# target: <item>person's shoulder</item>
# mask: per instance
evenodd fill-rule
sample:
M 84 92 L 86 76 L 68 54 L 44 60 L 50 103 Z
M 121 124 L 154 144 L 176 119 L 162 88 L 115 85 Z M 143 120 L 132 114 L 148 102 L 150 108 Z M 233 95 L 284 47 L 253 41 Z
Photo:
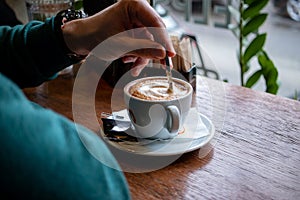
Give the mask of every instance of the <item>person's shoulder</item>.
M 55 191 L 55 194 L 62 199 L 68 198 L 77 199 L 94 199 L 90 197 L 100 197 L 97 199 L 126 199 L 130 198 L 128 187 L 124 176 L 116 160 L 101 138 L 95 133 L 80 125 L 74 123 L 65 117 L 49 109 L 46 109 L 37 104 L 30 102 L 23 93 L 21 89 L 10 80 L 0 73 L 0 141 L 1 151 L 6 153 L 0 155 L 0 175 L 6 182 L 6 186 L 0 189 L 0 193 L 4 190 L 18 190 L 23 195 L 22 198 L 26 197 L 30 198 L 33 193 L 42 199 L 47 196 L 49 191 Z M 57 186 L 64 185 L 63 189 Z

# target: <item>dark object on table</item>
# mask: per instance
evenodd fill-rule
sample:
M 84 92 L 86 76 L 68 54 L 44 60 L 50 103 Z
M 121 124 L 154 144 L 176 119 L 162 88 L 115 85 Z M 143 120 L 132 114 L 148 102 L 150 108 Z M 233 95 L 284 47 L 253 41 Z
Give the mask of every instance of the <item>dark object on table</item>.
M 101 113 L 101 119 L 103 123 L 103 130 L 106 137 L 110 140 L 116 142 L 121 142 L 126 141 L 137 142 L 137 138 L 127 134 L 127 131 L 129 131 L 131 124 L 130 122 L 124 121 L 122 119 L 118 119 L 119 116 L 115 116 L 109 113 Z M 124 129 L 124 131 L 120 131 L 113 129 L 118 126 L 120 126 L 129 127 L 126 130 L 126 133 Z

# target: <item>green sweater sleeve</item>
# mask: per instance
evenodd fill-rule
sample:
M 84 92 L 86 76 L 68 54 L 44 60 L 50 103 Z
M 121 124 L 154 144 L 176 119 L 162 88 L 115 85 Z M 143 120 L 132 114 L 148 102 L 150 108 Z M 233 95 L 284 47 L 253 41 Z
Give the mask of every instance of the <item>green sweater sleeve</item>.
M 0 199 L 71 199 L 75 200 L 104 199 L 131 199 L 125 178 L 118 164 L 108 149 L 100 138 L 94 133 L 81 126 L 76 125 L 64 117 L 41 107 L 28 101 L 19 88 L 8 79 L 0 74 L 0 174 Z
M 0 55 L 1 59 L 0 68 L 0 72 L 13 81 L 20 87 L 27 87 L 36 86 L 54 76 L 60 70 L 76 62 L 68 57 L 65 49 L 65 45 L 59 39 L 54 30 L 54 17 L 51 17 L 44 22 L 36 21 L 32 21 L 25 25 L 18 25 L 13 27 L 5 26 L 0 26 Z

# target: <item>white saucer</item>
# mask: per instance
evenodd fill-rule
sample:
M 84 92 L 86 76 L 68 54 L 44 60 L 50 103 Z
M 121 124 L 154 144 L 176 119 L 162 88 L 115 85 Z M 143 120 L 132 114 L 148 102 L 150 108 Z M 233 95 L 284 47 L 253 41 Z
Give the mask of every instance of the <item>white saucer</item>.
M 172 139 L 166 140 L 159 140 L 141 139 L 137 142 L 131 142 L 127 141 L 119 142 L 109 140 L 105 135 L 103 131 L 101 131 L 101 135 L 105 142 L 114 147 L 121 150 L 135 154 L 141 155 L 154 156 L 168 156 L 177 155 L 193 151 L 202 147 L 211 141 L 213 137 L 215 132 L 215 128 L 213 124 L 209 118 L 202 114 L 197 112 L 195 108 L 191 109 L 187 117 L 186 122 L 184 125 L 185 129 L 184 133 L 179 135 Z

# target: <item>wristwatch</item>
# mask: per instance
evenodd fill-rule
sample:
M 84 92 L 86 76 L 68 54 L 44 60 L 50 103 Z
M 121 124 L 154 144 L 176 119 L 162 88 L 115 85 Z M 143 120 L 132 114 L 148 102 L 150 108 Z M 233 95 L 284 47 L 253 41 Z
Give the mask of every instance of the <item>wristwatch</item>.
M 64 40 L 62 30 L 61 28 L 63 24 L 69 21 L 76 20 L 74 19 L 79 19 L 87 17 L 87 16 L 83 11 L 79 10 L 67 9 L 68 10 L 63 10 L 58 13 L 57 14 L 54 19 L 54 28 L 57 35 L 60 41 L 63 46 L 64 50 L 70 59 L 74 60 L 75 61 L 79 61 L 85 58 L 87 56 L 83 55 L 79 55 L 70 50 L 67 46 Z

